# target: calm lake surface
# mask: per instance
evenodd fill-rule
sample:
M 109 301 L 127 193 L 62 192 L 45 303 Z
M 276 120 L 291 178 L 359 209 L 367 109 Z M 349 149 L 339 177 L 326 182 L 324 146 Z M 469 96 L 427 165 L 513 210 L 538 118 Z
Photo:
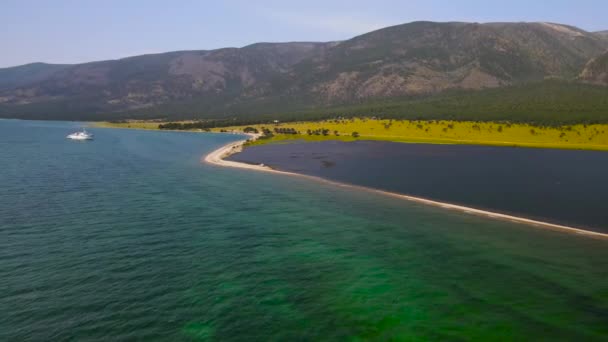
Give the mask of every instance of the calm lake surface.
M 64 136 L 80 127 L 73 123 L 0 120 L 0 341 L 145 340 L 187 341 L 200 340 L 232 341 L 393 339 L 398 340 L 606 340 L 608 336 L 608 241 L 600 240 L 472 216 L 308 180 L 200 164 L 200 157 L 237 137 L 229 135 L 93 129 L 97 139 L 90 142 L 67 141 Z
M 250 163 L 263 163 L 277 169 L 317 176 L 342 182 L 370 187 L 483 209 L 604 232 L 608 232 L 608 152 L 455 145 L 410 144 L 367 141 L 349 142 L 326 141 L 310 143 L 276 144 L 251 147 L 230 159 Z

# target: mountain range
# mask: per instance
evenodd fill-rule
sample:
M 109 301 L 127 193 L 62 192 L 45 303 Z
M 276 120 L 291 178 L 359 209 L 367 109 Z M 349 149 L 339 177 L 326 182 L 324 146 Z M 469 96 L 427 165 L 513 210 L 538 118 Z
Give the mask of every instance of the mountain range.
M 508 23 L 414 22 L 378 30 L 341 42 L 324 42 L 259 43 L 240 48 L 227 48 L 212 50 L 181 51 L 70 65 L 36 63 L 15 67 L 0 69 L 0 117 L 90 120 L 136 118 L 213 118 L 253 115 L 264 112 L 280 113 L 308 109 L 358 104 L 384 99 L 432 97 L 456 90 L 475 91 L 555 80 L 608 86 L 608 31 L 591 33 L 572 26 L 552 23 Z

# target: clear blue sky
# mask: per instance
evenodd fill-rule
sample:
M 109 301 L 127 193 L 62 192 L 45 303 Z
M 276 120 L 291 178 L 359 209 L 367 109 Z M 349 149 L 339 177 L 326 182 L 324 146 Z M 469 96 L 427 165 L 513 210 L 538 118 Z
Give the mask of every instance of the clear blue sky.
M 484 0 L 385 0 L 347 1 L 313 0 L 295 2 L 286 0 L 201 0 L 197 1 L 117 0 L 1 0 L 0 5 L 0 40 L 2 47 L 0 54 L 0 68 L 38 61 L 54 63 L 73 63 L 118 58 L 140 54 L 191 49 L 211 49 L 231 46 L 238 47 L 261 41 L 279 42 L 286 41 L 319 41 L 342 40 L 382 27 L 419 20 L 488 22 L 493 21 L 548 21 L 569 24 L 591 31 L 608 30 L 608 0 Z

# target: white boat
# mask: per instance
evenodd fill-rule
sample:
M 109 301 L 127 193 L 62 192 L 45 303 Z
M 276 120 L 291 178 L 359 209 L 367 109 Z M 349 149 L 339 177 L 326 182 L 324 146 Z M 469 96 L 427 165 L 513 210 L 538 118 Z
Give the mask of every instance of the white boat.
M 88 133 L 84 128 L 82 131 L 73 133 L 67 136 L 66 138 L 74 140 L 93 140 L 93 135 L 92 133 Z

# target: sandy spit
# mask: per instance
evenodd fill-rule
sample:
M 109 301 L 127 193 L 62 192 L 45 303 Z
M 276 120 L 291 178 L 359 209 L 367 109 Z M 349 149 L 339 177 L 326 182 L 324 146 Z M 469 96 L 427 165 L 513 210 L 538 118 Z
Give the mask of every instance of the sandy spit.
M 505 214 L 488 211 L 447 203 L 406 195 L 360 186 L 346 184 L 334 181 L 327 180 L 319 177 L 299 174 L 295 173 L 275 170 L 262 164 L 257 165 L 225 160 L 225 158 L 242 151 L 244 143 L 251 139 L 256 140 L 260 135 L 249 134 L 250 138 L 245 140 L 238 141 L 227 144 L 212 152 L 202 158 L 204 162 L 218 166 L 252 170 L 284 175 L 301 177 L 341 187 L 351 188 L 401 199 L 441 208 L 463 212 L 469 214 L 524 224 L 537 227 L 592 237 L 599 238 L 608 238 L 608 234 L 586 230 L 579 228 L 561 225 L 529 219 Z

